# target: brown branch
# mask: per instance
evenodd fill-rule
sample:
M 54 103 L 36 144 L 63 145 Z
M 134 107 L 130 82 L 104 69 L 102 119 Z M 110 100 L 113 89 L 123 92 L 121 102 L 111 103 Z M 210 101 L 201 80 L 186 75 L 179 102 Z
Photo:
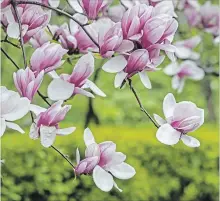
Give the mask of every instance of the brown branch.
M 14 61 L 6 52 L 2 47 L 1 50 L 3 53 L 11 62 L 19 71 L 20 68 L 19 67 Z

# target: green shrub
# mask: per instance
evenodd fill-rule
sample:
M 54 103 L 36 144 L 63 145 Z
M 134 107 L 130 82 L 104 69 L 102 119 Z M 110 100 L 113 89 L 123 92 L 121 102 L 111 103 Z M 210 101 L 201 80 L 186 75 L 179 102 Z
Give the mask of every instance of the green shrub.
M 200 129 L 195 135 L 201 142 L 201 147 L 194 149 L 186 147 L 180 143 L 173 147 L 166 146 L 158 142 L 155 138 L 155 129 L 129 128 L 97 127 L 99 128 L 91 128 L 98 143 L 104 140 L 111 140 L 117 143 L 117 150 L 124 152 L 127 156 L 127 162 L 135 167 L 137 173 L 134 178 L 127 181 L 116 180 L 119 187 L 124 190 L 121 194 L 115 189 L 108 193 L 100 191 L 95 185 L 91 177 L 87 176 L 82 176 L 74 181 L 74 175 L 70 165 L 51 148 L 43 148 L 38 141 L 30 140 L 28 136 L 24 135 L 9 133 L 5 133 L 2 139 L 2 159 L 5 159 L 5 164 L 2 165 L 2 201 L 89 201 L 147 201 L 218 201 L 218 139 L 217 134 L 207 128 Z M 82 158 L 84 154 L 85 145 L 83 144 L 82 135 L 83 131 L 79 129 L 76 133 L 65 137 L 57 137 L 55 145 L 58 148 L 64 153 L 69 155 L 70 159 L 75 162 L 75 150 L 78 145 Z

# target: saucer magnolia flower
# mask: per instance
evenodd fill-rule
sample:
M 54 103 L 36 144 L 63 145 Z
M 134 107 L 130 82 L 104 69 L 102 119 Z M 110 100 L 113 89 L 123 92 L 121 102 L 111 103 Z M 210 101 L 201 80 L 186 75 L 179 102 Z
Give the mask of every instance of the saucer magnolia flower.
M 187 133 L 192 132 L 199 128 L 204 122 L 204 110 L 199 108 L 193 103 L 188 101 L 184 101 L 177 103 L 176 102 L 174 96 L 170 93 L 165 96 L 163 103 L 163 109 L 164 115 L 166 119 L 165 120 L 156 114 L 154 115 L 155 119 L 160 126 L 156 134 L 157 139 L 161 142 L 167 145 L 172 145 L 176 144 L 181 140 L 182 140 L 184 144 L 190 147 L 198 147 L 200 146 L 200 142 L 196 139 L 192 137 L 187 135 Z
M 197 36 L 193 37 L 189 39 L 181 41 L 179 41 L 173 44 L 177 47 L 176 48 L 175 54 L 178 58 L 183 59 L 190 59 L 195 60 L 199 59 L 200 55 L 196 52 L 195 53 L 192 49 L 196 47 L 201 41 L 201 37 L 200 36 Z
M 40 138 L 41 142 L 41 144 L 45 147 L 50 147 L 54 142 L 57 134 L 58 135 L 64 136 L 72 133 L 75 129 L 75 127 L 71 127 L 63 129 L 59 129 L 59 127 L 58 123 L 62 121 L 65 117 L 67 112 L 71 109 L 71 105 L 66 105 L 62 107 L 63 101 L 59 101 L 55 103 L 48 109 L 42 108 L 38 106 L 34 105 L 31 105 L 30 110 L 34 112 L 37 116 L 37 118 L 33 121 L 35 122 L 31 125 L 30 132 L 30 138 L 35 140 L 36 139 Z
M 196 81 L 201 80 L 203 79 L 205 74 L 203 69 L 199 68 L 194 61 L 186 60 L 179 65 L 176 62 L 172 63 L 165 68 L 164 70 L 165 74 L 170 75 L 168 76 L 173 76 L 172 81 L 172 85 L 173 89 L 177 89 L 179 94 L 180 93 L 181 93 L 183 89 L 185 83 L 185 79 L 187 79 L 188 78 Z
M 46 28 L 45 28 L 43 29 L 38 32 L 30 39 L 30 44 L 31 42 L 32 47 L 36 49 L 42 46 L 49 41 L 52 40 L 51 34 L 50 36 L 49 33 L 48 33 Z
M 49 22 L 51 15 L 51 11 L 47 11 L 36 5 L 20 4 L 16 6 L 19 11 L 19 16 L 21 20 L 22 30 L 22 32 L 24 43 L 28 42 L 33 35 L 34 35 L 43 28 L 47 26 Z M 7 28 L 7 32 L 8 36 L 14 38 L 18 38 L 20 34 L 19 30 L 19 26 L 14 13 L 12 10 L 11 10 L 6 13 L 6 14 L 8 22 Z
M 94 70 L 94 59 L 91 53 L 88 53 L 80 58 L 76 64 L 74 69 L 73 70 L 71 75 L 66 74 L 62 74 L 61 73 L 60 78 L 56 78 L 49 84 L 48 89 L 48 95 L 51 100 L 65 100 L 76 94 L 81 94 L 89 97 L 93 97 L 95 96 L 91 93 L 83 89 L 87 88 L 91 89 L 95 94 L 105 97 L 106 95 L 91 81 L 87 79 L 93 74 Z
M 45 73 L 46 73 L 50 72 L 60 67 L 60 66 L 65 62 L 61 60 L 63 56 L 63 55 L 67 53 L 67 50 L 63 49 L 61 45 L 59 44 L 47 42 L 42 46 L 36 49 L 32 55 L 30 61 L 31 69 L 37 76 L 43 69 Z
M 43 4 L 52 6 L 53 8 L 57 8 L 59 6 L 60 2 L 60 0 L 41 0 Z
M 1 109 L 0 111 L 1 119 L 1 126 L 0 135 L 1 137 L 4 133 L 7 127 L 20 132 L 20 133 L 24 133 L 24 132 L 20 127 L 20 126 L 11 122 L 20 119 L 26 115 L 29 112 L 30 102 L 27 98 L 20 98 L 19 94 L 16 92 L 9 90 L 5 87 L 1 86 L 0 89 L 1 98 L 0 101 L 1 101 L 0 105 Z
M 103 66 L 102 69 L 107 72 L 112 73 L 117 73 L 114 84 L 116 88 L 121 86 L 123 82 L 126 78 L 130 78 L 137 73 L 139 74 L 141 80 L 145 87 L 150 89 L 151 87 L 151 83 L 146 73 L 146 71 L 152 71 L 156 70 L 155 68 L 151 68 L 147 67 L 147 66 L 149 62 L 149 54 L 147 50 L 143 49 L 138 49 L 140 50 L 136 50 L 130 54 L 131 55 L 125 57 L 121 55 L 114 57 L 106 62 Z
M 10 0 L 1 0 L 1 12 L 3 10 L 10 5 Z
M 16 73 L 14 72 L 13 76 L 15 85 L 18 91 L 21 96 L 26 97 L 27 97 L 31 102 L 35 94 L 39 88 L 43 79 L 44 74 L 44 70 L 42 70 L 36 77 L 34 74 L 29 68 L 24 69 L 26 70 L 21 69 L 16 72 Z
M 118 187 L 113 178 L 113 176 L 119 179 L 123 180 L 132 178 L 136 174 L 135 169 L 131 166 L 124 162 L 127 156 L 120 152 L 116 152 L 116 144 L 110 141 L 103 142 L 99 144 L 96 143 L 91 131 L 88 127 L 84 132 L 84 141 L 87 147 L 85 153 L 85 159 L 80 162 L 80 157 L 78 149 L 76 153 L 77 165 L 75 171 L 77 175 L 86 174 L 92 174 L 95 183 L 97 187 L 106 192 L 110 191 L 114 186 L 121 192 L 122 190 L 118 188 Z
M 143 33 L 143 28 L 145 24 L 146 21 L 152 16 L 153 12 L 153 8 L 152 6 L 148 6 L 144 4 L 138 4 L 140 5 L 136 5 L 130 9 L 125 12 L 123 16 L 121 21 L 123 33 L 123 37 L 126 39 L 133 40 L 138 40 L 142 37 Z

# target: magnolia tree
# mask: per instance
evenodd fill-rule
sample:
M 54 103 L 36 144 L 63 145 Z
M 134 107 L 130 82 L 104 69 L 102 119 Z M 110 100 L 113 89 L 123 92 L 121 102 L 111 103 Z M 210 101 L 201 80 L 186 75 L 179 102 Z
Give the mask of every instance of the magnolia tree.
M 114 87 L 122 89 L 127 85 L 135 97 L 140 108 L 147 116 L 157 129 L 155 137 L 162 143 L 168 145 L 174 145 L 181 141 L 188 147 L 200 147 L 200 142 L 190 135 L 204 123 L 204 110 L 197 107 L 195 103 L 184 101 L 177 103 L 173 95 L 169 93 L 164 97 L 163 106 L 164 119 L 154 113 L 153 117 L 144 107 L 132 83 L 133 76 L 139 76 L 141 82 L 148 89 L 154 88 L 147 74 L 157 73 L 166 56 L 170 59 L 171 63 L 163 69 L 164 73 L 172 77 L 172 87 L 181 93 L 187 79 L 200 80 L 207 74 L 218 76 L 218 72 L 208 71 L 202 67 L 199 60 L 200 54 L 193 49 L 203 40 L 199 35 L 189 39 L 173 42 L 175 34 L 178 30 L 178 14 L 182 12 L 190 26 L 197 28 L 212 35 L 214 44 L 219 43 L 219 8 L 207 1 L 203 6 L 195 0 L 168 1 L 156 0 L 122 0 L 112 6 L 112 0 L 68 0 L 65 6 L 70 8 L 75 12 L 71 13 L 60 9 L 58 0 L 40 0 L 36 1 L 26 0 L 1 0 L 1 23 L 5 37 L 1 42 L 20 48 L 23 55 L 23 66 L 18 66 L 11 55 L 2 48 L 2 52 L 16 68 L 12 78 L 17 91 L 10 91 L 10 86 L 1 86 L 1 137 L 8 128 L 24 133 L 23 129 L 13 121 L 23 118 L 27 113 L 30 113 L 31 121 L 29 136 L 34 140 L 39 139 L 43 147 L 52 148 L 64 158 L 70 165 L 74 172 L 75 176 L 86 175 L 92 175 L 95 185 L 103 191 L 109 191 L 114 187 L 121 191 L 112 177 L 124 180 L 132 178 L 136 173 L 134 168 L 125 162 L 127 155 L 116 151 L 116 145 L 113 141 L 96 142 L 90 129 L 86 128 L 84 132 L 84 141 L 86 146 L 85 157 L 81 160 L 78 148 L 76 152 L 76 163 L 71 162 L 69 158 L 52 145 L 57 137 L 68 135 L 75 131 L 76 127 L 60 128 L 59 123 L 63 121 L 71 106 L 65 104 L 66 100 L 71 99 L 75 96 L 82 95 L 90 99 L 96 96 L 106 97 L 104 92 L 89 77 L 101 69 L 107 73 L 115 73 Z M 65 63 L 65 54 L 69 55 L 67 62 L 71 63 L 68 59 L 72 57 L 79 59 L 70 74 L 59 74 L 55 71 Z M 66 23 L 60 26 L 50 23 L 52 13 L 66 16 Z M 43 95 L 39 90 L 46 76 L 51 76 L 51 81 L 47 87 L 47 95 Z M 48 108 L 44 108 L 32 102 L 37 94 L 48 104 Z M 94 62 L 97 57 L 105 62 L 96 72 Z M 26 57 L 25 48 L 30 44 L 34 51 L 30 58 Z M 19 46 L 11 41 L 19 40 Z

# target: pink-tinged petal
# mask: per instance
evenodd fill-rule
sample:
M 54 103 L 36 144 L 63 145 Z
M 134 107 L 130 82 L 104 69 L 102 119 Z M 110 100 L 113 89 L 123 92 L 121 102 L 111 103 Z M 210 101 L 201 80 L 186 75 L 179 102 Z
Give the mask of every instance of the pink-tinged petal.
M 56 101 L 57 100 L 66 100 L 70 98 L 73 94 L 74 90 L 74 84 L 72 84 L 63 80 L 58 78 L 59 79 L 54 79 L 49 85 L 47 91 L 48 97 L 52 100 Z
M 116 165 L 114 165 L 107 169 L 116 177 L 116 178 L 125 180 L 128 179 L 132 178 L 136 173 L 135 169 L 131 166 L 128 164 L 123 162 L 123 163 Z
M 91 157 L 97 156 L 100 157 L 100 149 L 98 145 L 99 144 L 94 143 L 93 144 L 89 144 L 86 149 L 85 152 L 85 156 L 86 158 Z
M 132 22 L 130 26 L 128 31 L 127 38 L 131 39 L 129 38 L 131 37 L 139 32 L 140 26 L 140 20 L 138 16 L 135 16 L 132 20 Z
M 103 70 L 110 73 L 116 73 L 121 71 L 126 67 L 127 63 L 126 58 L 125 60 L 124 56 L 120 55 L 115 57 L 114 57 L 108 60 L 102 67 Z
M 183 130 L 185 134 L 186 133 L 191 132 L 195 130 L 199 127 L 200 127 L 201 118 L 203 117 L 197 116 L 193 116 L 188 118 L 187 118 L 182 121 L 181 120 L 178 124 L 180 125 L 177 126 L 178 130 Z
M 14 22 L 15 23 L 10 23 L 7 27 L 7 35 L 12 38 L 18 39 L 20 35 L 19 27 L 18 23 Z
M 120 191 L 118 192 L 122 192 L 123 190 L 119 188 L 115 181 L 114 180 L 114 184 L 113 184 L 116 189 Z
M 1 131 L 0 132 L 0 137 L 3 135 L 6 129 L 6 123 L 4 119 L 2 118 L 1 117 L 0 127 Z
M 111 141 L 106 141 L 99 144 L 99 145 L 102 153 L 106 153 L 104 152 L 111 150 L 110 152 L 115 152 L 116 148 L 116 144 Z
M 74 92 L 74 94 L 80 94 L 84 96 L 90 97 L 91 98 L 95 98 L 95 97 L 92 93 L 88 92 L 81 88 L 77 87 L 75 87 Z
M 37 105 L 31 104 L 30 105 L 30 111 L 35 112 L 33 113 L 37 116 L 41 113 L 46 111 L 47 109 L 41 107 Z
M 115 88 L 121 87 L 122 84 L 126 77 L 127 77 L 128 73 L 126 73 L 123 71 L 119 72 L 118 72 L 115 77 L 114 84 Z
M 79 175 L 83 173 L 84 173 L 84 172 L 86 169 L 87 165 L 87 161 L 82 161 L 84 162 L 81 162 L 76 166 L 75 171 L 77 175 Z
M 138 73 L 140 77 L 141 81 L 146 88 L 151 89 L 152 88 L 150 80 L 146 72 L 147 71 L 143 71 Z
M 95 143 L 95 140 L 93 135 L 90 129 L 88 128 L 87 127 L 84 131 L 84 141 L 86 146 L 88 147 L 90 145 Z
M 33 124 L 31 125 L 29 135 L 31 139 L 35 140 L 39 138 L 40 137 L 39 132 L 39 130 L 35 123 L 31 123 Z
M 23 129 L 20 129 L 22 128 L 18 125 L 14 123 L 10 122 L 6 122 L 6 126 L 11 129 L 15 130 L 23 134 L 25 133 Z
M 48 0 L 49 3 L 53 8 L 57 8 L 59 6 L 60 2 L 60 0 Z
M 189 147 L 199 147 L 200 145 L 200 143 L 197 139 L 187 135 L 183 135 L 181 138 L 181 139 L 185 145 L 187 145 Z
M 56 136 L 56 131 L 57 131 L 56 127 L 41 126 L 40 129 L 40 137 L 41 143 L 44 147 L 48 148 L 49 147 L 54 143 Z
M 164 144 L 169 145 L 173 145 L 178 143 L 181 135 L 181 132 L 180 132 L 176 130 L 169 124 L 163 124 L 162 127 L 161 125 L 157 131 L 156 136 L 159 141 Z
M 109 192 L 113 187 L 114 182 L 113 179 L 112 175 L 107 172 L 99 166 L 98 165 L 94 168 L 93 173 L 93 179 L 97 187 L 101 189 L 102 191 Z
M 61 129 L 57 129 L 56 134 L 61 135 L 68 135 L 72 133 L 76 130 L 76 127 L 68 127 L 70 128 Z
M 30 101 L 26 98 L 20 98 L 20 99 L 15 108 L 13 108 L 13 110 L 9 111 L 11 112 L 4 115 L 2 115 L 2 117 L 9 121 L 14 121 L 19 119 L 26 115 L 29 111 L 30 105 Z
M 165 121 L 167 120 L 165 120 L 158 115 L 156 114 L 152 115 L 154 116 L 154 118 L 156 121 L 160 126 L 168 122 Z
M 83 172 L 87 174 L 93 173 L 92 172 L 93 170 L 98 163 L 99 159 L 99 157 L 97 156 L 93 156 L 95 157 L 90 157 L 85 159 L 83 159 L 87 161 L 87 166 L 85 171 Z
M 165 97 L 163 101 L 163 109 L 164 115 L 166 118 L 167 119 L 171 117 L 172 115 L 173 117 L 173 112 L 176 105 L 176 101 L 172 93 L 168 93 Z
M 178 70 L 179 72 L 179 67 L 177 62 L 172 62 L 172 63 L 165 67 L 164 69 L 164 73 L 170 76 L 172 76 L 176 74 L 177 74 Z
M 95 94 L 96 94 L 103 97 L 106 97 L 105 93 L 100 90 L 92 81 L 88 80 L 87 79 L 86 84 Z
M 113 152 L 115 153 L 111 154 L 109 161 L 106 163 L 104 167 L 108 169 L 109 167 L 120 164 L 126 160 L 126 155 L 120 152 Z
M 77 166 L 79 164 L 80 160 L 80 155 L 78 147 L 76 150 L 76 160 Z

